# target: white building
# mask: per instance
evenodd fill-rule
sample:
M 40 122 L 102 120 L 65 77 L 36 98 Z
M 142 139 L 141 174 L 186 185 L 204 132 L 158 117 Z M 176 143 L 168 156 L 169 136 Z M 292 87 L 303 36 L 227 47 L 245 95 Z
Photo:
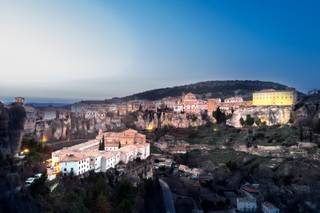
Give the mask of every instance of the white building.
M 226 103 L 242 103 L 243 102 L 243 98 L 239 96 L 237 96 L 233 97 L 227 98 L 223 101 Z
M 85 112 L 85 119 L 91 119 L 96 117 L 97 112 L 95 111 L 94 111 L 89 110 Z
M 90 169 L 90 158 L 85 156 L 85 155 L 78 153 L 70 153 L 68 154 L 67 154 L 61 158 L 60 163 L 61 172 L 63 175 L 72 174 L 77 176 L 85 173 L 89 171 Z
M 43 118 L 42 116 L 42 120 L 47 121 L 51 120 L 55 120 L 57 117 L 57 111 L 53 109 L 46 109 L 42 112 Z
M 238 197 L 237 200 L 237 210 L 243 212 L 256 212 L 257 208 L 257 204 L 256 199 L 248 197 Z
M 107 143 L 107 138 L 105 141 L 105 150 L 99 150 L 98 148 L 101 141 L 101 132 L 97 137 L 97 139 L 91 140 L 87 142 L 73 146 L 61 149 L 52 153 L 52 160 L 51 168 L 49 169 L 51 173 L 56 174 L 61 172 L 62 175 L 67 175 L 72 174 L 76 176 L 81 175 L 89 171 L 100 172 L 105 172 L 111 168 L 115 168 L 115 166 L 121 162 L 126 164 L 129 162 L 139 158 L 142 160 L 147 159 L 150 155 L 150 144 L 144 142 L 127 145 L 122 145 L 119 143 Z
M 178 104 L 173 106 L 173 111 L 179 113 L 180 113 L 184 110 L 184 106 L 182 104 Z
M 269 202 L 263 202 L 262 207 L 262 209 L 263 213 L 279 213 L 280 211 L 279 209 Z

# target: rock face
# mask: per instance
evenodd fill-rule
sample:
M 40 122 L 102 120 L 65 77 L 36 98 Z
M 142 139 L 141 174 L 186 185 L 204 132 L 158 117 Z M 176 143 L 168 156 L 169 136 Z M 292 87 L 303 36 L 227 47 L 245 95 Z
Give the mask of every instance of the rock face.
M 14 104 L 10 106 L 7 109 L 1 102 L 0 104 L 0 153 L 3 155 L 8 155 L 13 156 L 18 150 L 20 146 L 22 134 L 23 128 L 24 130 L 24 125 L 26 114 L 24 109 L 22 106 Z
M 258 118 L 263 122 L 264 122 L 269 126 L 281 124 L 285 124 L 289 122 L 292 110 L 292 107 L 283 107 L 271 106 L 267 106 L 265 107 L 254 107 L 240 108 L 234 111 L 233 115 L 232 116 L 227 122 L 228 125 L 233 126 L 237 128 L 241 128 L 243 126 L 239 123 L 241 118 L 246 119 L 246 116 L 249 115 L 254 118 Z
M 136 127 L 140 129 L 147 129 L 162 128 L 168 126 L 174 127 L 177 128 L 182 128 L 195 127 L 200 126 L 206 124 L 206 121 L 202 119 L 201 115 L 191 115 L 178 113 L 170 112 L 162 112 L 160 113 L 148 113 L 147 115 L 143 115 L 141 112 L 138 116 L 138 120 L 135 123 Z
M 82 139 L 91 138 L 95 136 L 100 129 L 105 130 L 113 130 L 119 128 L 124 128 L 124 124 L 121 117 L 116 115 L 106 116 L 107 115 L 95 117 L 85 118 L 85 116 L 78 116 L 73 113 L 69 113 L 67 116 L 61 117 L 51 120 L 41 120 L 37 121 L 35 130 L 36 140 L 40 141 L 44 139 L 51 141 L 55 141 L 73 139 Z

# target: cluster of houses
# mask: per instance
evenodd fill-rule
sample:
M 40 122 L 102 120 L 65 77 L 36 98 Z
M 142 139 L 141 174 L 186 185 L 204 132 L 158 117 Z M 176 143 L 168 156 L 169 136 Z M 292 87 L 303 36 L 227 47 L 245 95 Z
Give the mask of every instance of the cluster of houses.
M 225 99 L 223 103 L 220 99 L 213 99 L 203 100 L 199 98 L 193 93 L 186 93 L 179 97 L 168 97 L 158 100 L 154 101 L 144 100 L 133 100 L 125 102 L 117 103 L 107 103 L 103 101 L 83 101 L 72 105 L 71 112 L 76 113 L 87 118 L 97 118 L 105 116 L 105 113 L 111 112 L 120 115 L 124 115 L 130 112 L 134 112 L 140 110 L 152 110 L 156 111 L 164 108 L 170 109 L 174 112 L 178 113 L 197 114 L 207 112 L 210 114 L 214 108 L 219 107 L 225 108 L 227 110 L 231 109 L 232 107 L 236 107 L 249 104 L 249 102 L 244 101 L 241 96 L 232 97 Z
M 113 168 L 120 163 L 126 164 L 138 158 L 142 160 L 147 159 L 150 154 L 150 144 L 146 142 L 146 136 L 137 132 L 137 130 L 129 129 L 122 132 L 102 132 L 101 130 L 95 139 L 73 146 L 65 148 L 52 152 L 51 165 L 47 172 L 49 179 L 53 179 L 57 174 L 67 175 L 72 174 L 76 176 L 85 174 L 90 171 L 99 172 L 106 172 L 108 169 Z
M 278 213 L 281 211 L 276 206 L 271 203 L 267 201 L 264 201 L 259 192 L 259 185 L 257 184 L 247 184 L 249 183 L 242 185 L 240 191 L 242 196 L 236 198 L 236 206 L 238 211 L 243 212 L 257 212 L 259 205 L 261 205 L 261 211 L 264 213 Z
M 85 120 L 95 120 L 95 126 L 90 127 L 96 130 L 108 126 L 113 127 L 111 129 L 117 128 L 122 126 L 121 118 L 131 112 L 142 111 L 152 111 L 156 112 L 160 109 L 166 109 L 166 117 L 162 120 L 168 120 L 169 125 L 179 128 L 186 128 L 193 126 L 203 125 L 202 119 L 188 119 L 190 115 L 200 117 L 205 113 L 211 117 L 213 112 L 219 108 L 227 114 L 235 114 L 228 122 L 230 126 L 241 127 L 239 121 L 240 117 L 244 117 L 248 114 L 256 115 L 268 125 L 288 123 L 290 112 L 290 108 L 296 101 L 296 92 L 293 90 L 286 90 L 282 91 L 276 90 L 264 90 L 262 91 L 254 92 L 252 96 L 252 100 L 244 100 L 241 96 L 230 97 L 223 100 L 217 98 L 203 99 L 196 95 L 191 93 L 182 94 L 180 97 L 166 97 L 159 100 L 152 101 L 148 100 L 132 100 L 124 102 L 115 103 L 111 103 L 104 101 L 82 101 L 71 105 L 71 109 L 45 107 L 47 108 L 35 108 L 24 103 L 24 98 L 20 97 L 16 98 L 16 103 L 22 104 L 25 108 L 26 112 L 25 133 L 28 134 L 36 133 L 37 139 L 41 139 L 45 134 L 46 130 L 50 127 L 50 122 L 59 119 L 65 123 L 62 125 L 67 127 L 56 134 L 63 132 L 67 133 L 67 129 L 72 121 L 70 117 L 74 118 L 78 117 Z M 140 122 L 144 128 L 148 129 L 156 124 L 147 124 Z M 273 112 L 276 121 L 272 120 L 269 115 L 269 111 Z M 269 108 L 274 106 L 277 108 Z
M 218 107 L 228 114 L 239 108 L 269 106 L 292 106 L 296 101 L 296 92 L 293 90 L 284 90 L 282 91 L 269 89 L 255 92 L 252 95 L 252 100 L 245 100 L 241 97 L 237 96 L 226 98 L 222 101 L 221 98 L 202 99 L 197 97 L 198 96 L 190 92 L 178 97 L 166 97 L 162 99 L 153 101 L 147 100 L 131 100 L 126 102 L 116 103 L 107 103 L 104 101 L 83 101 L 72 105 L 71 111 L 79 115 L 83 115 L 87 118 L 100 118 L 106 116 L 106 113 L 114 113 L 120 115 L 124 115 L 130 112 L 134 112 L 140 110 L 151 110 L 156 111 L 165 108 L 171 110 L 176 113 L 197 114 L 207 113 L 210 117 Z

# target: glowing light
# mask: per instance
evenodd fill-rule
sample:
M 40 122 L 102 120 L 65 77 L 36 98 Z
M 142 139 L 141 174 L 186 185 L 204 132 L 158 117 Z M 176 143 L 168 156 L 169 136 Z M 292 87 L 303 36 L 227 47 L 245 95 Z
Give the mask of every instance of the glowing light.
M 149 123 L 146 129 L 148 130 L 146 131 L 153 131 L 154 129 L 154 127 L 152 123 Z
M 27 148 L 25 148 L 22 152 L 22 154 L 27 154 L 31 151 Z
M 43 135 L 40 141 L 42 143 L 46 143 L 48 140 L 47 136 Z

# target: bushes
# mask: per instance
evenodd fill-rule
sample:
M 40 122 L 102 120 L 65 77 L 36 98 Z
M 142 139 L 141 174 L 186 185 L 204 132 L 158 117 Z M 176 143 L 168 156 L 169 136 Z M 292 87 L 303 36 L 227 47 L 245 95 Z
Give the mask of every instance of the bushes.
M 252 115 L 246 115 L 246 119 L 243 119 L 241 116 L 240 120 L 240 124 L 243 126 L 248 126 L 248 127 L 253 125 L 255 123 L 255 119 L 252 117 L 250 116 Z M 261 120 L 260 122 L 258 121 L 256 122 L 261 123 Z
M 212 116 L 217 120 L 215 121 L 219 124 L 227 122 L 226 121 L 226 114 L 220 110 L 219 106 L 217 109 L 217 110 L 212 113 Z

